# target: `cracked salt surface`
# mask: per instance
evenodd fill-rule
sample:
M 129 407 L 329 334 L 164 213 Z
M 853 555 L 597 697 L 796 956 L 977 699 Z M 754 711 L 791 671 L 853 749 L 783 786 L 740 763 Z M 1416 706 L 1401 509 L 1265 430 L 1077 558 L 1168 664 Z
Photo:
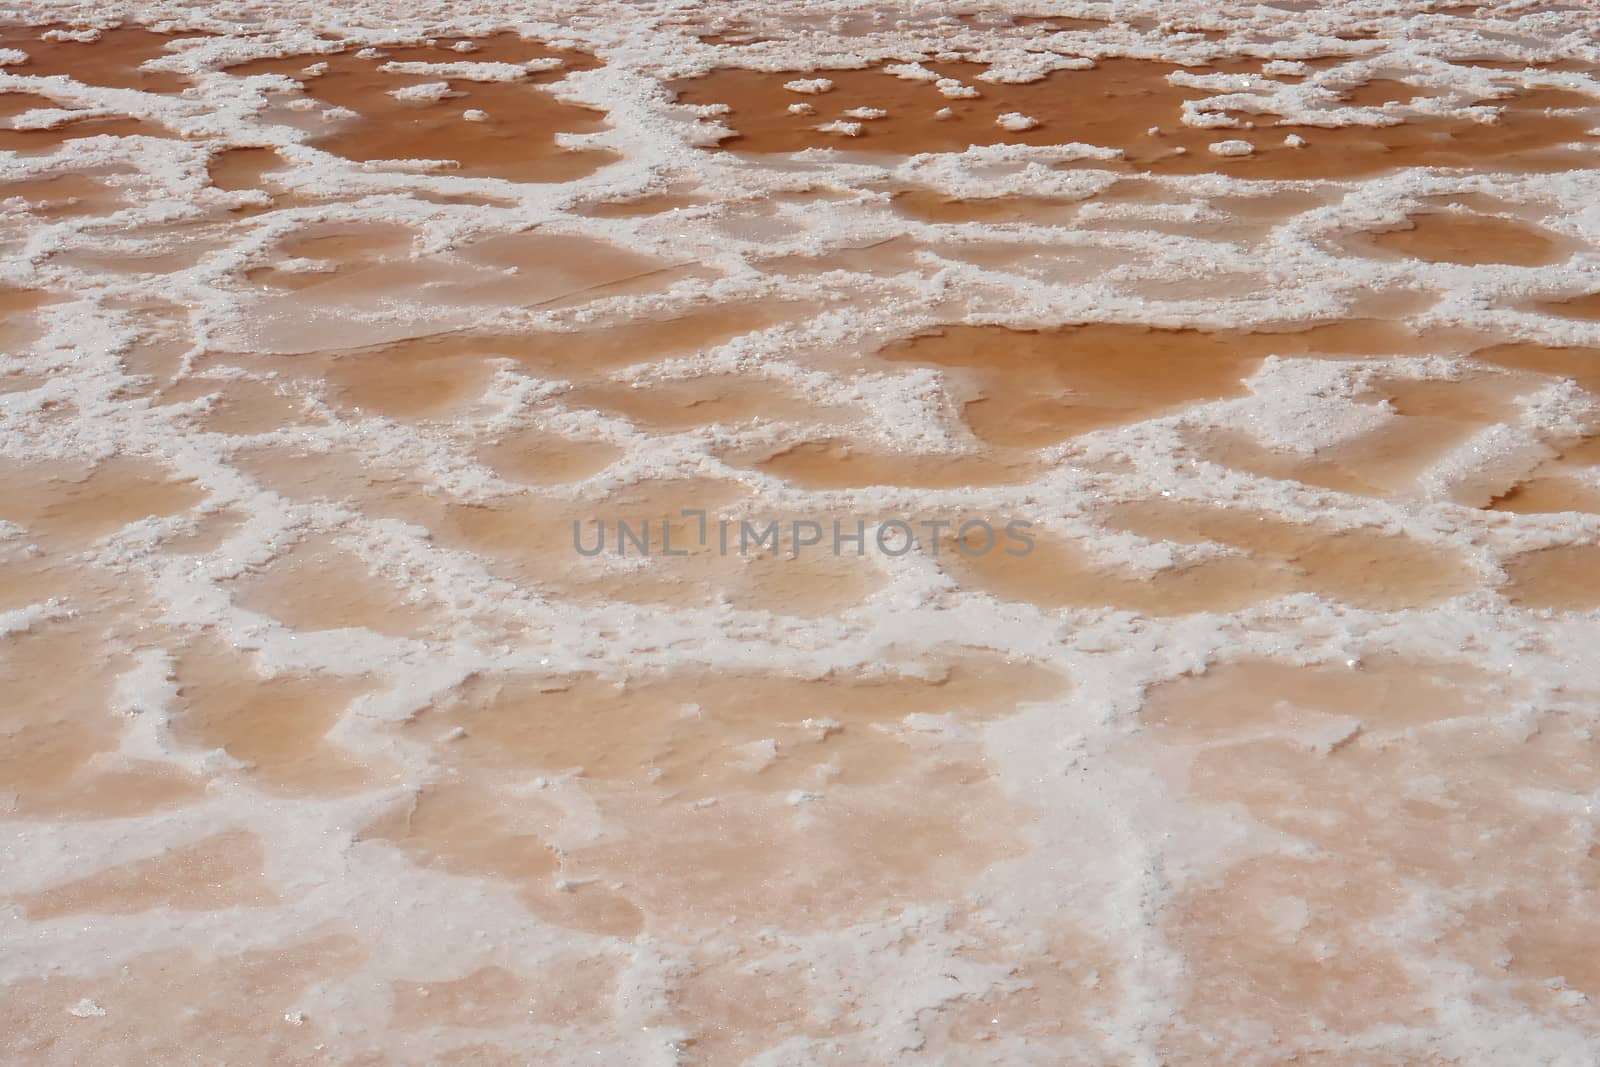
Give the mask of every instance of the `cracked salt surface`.
M 1069 4 L 1048 17 L 1004 8 L 607 4 L 310 7 L 271 0 L 245 15 L 220 5 L 144 5 L 136 26 L 69 2 L 0 36 L 0 690 L 0 812 L 7 838 L 0 1041 L 7 1062 L 171 1061 L 204 1047 L 229 1062 L 918 1063 L 1589 1062 L 1600 1034 L 1591 822 L 1600 590 L 1600 325 L 1594 257 L 1600 59 L 1586 10 L 1494 3 L 1429 12 L 1355 2 L 1229 10 L 1198 3 Z M 984 552 L 975 518 L 1030 521 L 1033 553 Z M 779 553 L 717 551 L 721 523 L 784 529 Z M 791 551 L 802 523 L 838 520 L 862 541 Z M 617 553 L 619 521 L 686 550 Z M 919 536 L 901 555 L 878 550 L 876 534 L 898 520 Z M 573 524 L 614 537 L 592 557 L 573 551 Z

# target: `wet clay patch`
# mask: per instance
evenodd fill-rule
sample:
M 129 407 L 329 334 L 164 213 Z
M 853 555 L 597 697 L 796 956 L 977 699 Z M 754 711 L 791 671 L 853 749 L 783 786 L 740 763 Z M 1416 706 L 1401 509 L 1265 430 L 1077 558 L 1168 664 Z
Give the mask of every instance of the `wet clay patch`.
M 557 144 L 556 135 L 593 133 L 605 129 L 603 113 L 560 101 L 539 86 L 558 81 L 570 72 L 598 66 L 591 56 L 555 50 L 509 34 L 473 42 L 474 51 L 456 52 L 449 42 L 390 49 L 370 58 L 351 51 L 251 61 L 228 68 L 236 76 L 275 74 L 296 79 L 311 97 L 331 107 L 345 108 L 359 115 L 317 141 L 328 150 L 358 162 L 431 160 L 453 162 L 461 175 L 524 182 L 560 182 L 585 177 L 617 157 L 607 150 L 565 149 Z M 521 77 L 506 81 L 474 81 L 451 64 L 485 62 L 531 65 Z M 424 87 L 442 83 L 448 86 L 440 97 Z
M 1092 430 L 1139 421 L 1198 402 L 1244 395 L 1244 381 L 1267 355 L 1390 354 L 1416 350 L 1420 340 L 1404 328 L 1390 323 L 1352 321 L 1287 333 L 1214 332 L 1094 323 L 1032 332 L 996 326 L 951 327 L 891 344 L 878 353 L 885 360 L 945 368 L 961 373 L 956 380 L 964 419 L 978 437 L 993 445 L 1039 448 Z
M 982 81 L 980 64 L 927 62 L 918 76 L 903 78 L 882 69 L 765 72 L 728 68 L 671 84 L 682 104 L 732 108 L 715 120 L 734 132 L 718 147 L 739 152 L 770 153 L 822 148 L 879 153 L 961 152 L 972 146 L 1003 144 L 1046 145 L 1080 143 L 1122 150 L 1124 160 L 1109 167 L 1173 174 L 1219 173 L 1272 180 L 1358 177 L 1407 167 L 1480 165 L 1489 160 L 1515 168 L 1565 168 L 1574 162 L 1552 148 L 1589 139 L 1590 121 L 1583 116 L 1508 109 L 1500 124 L 1418 115 L 1388 126 L 1300 127 L 1267 124 L 1265 115 L 1253 128 L 1194 129 L 1181 123 L 1185 103 L 1207 99 L 1209 92 L 1172 85 L 1166 78 L 1181 67 L 1138 59 L 1100 59 L 1092 69 L 1057 71 L 1034 83 L 1008 84 Z M 1213 143 L 1247 141 L 1253 151 L 1238 157 L 1212 153 Z M 1250 73 L 1251 64 L 1224 62 L 1201 72 Z M 1382 84 L 1367 94 L 1386 104 L 1396 98 L 1393 85 Z M 1303 136 L 1299 147 L 1284 143 L 1290 132 Z
M 1370 236 L 1365 239 L 1377 248 L 1429 262 L 1468 265 L 1501 264 L 1532 267 L 1553 264 L 1567 257 L 1566 243 L 1554 234 L 1523 222 L 1499 217 L 1440 211 L 1412 215 L 1404 226 Z

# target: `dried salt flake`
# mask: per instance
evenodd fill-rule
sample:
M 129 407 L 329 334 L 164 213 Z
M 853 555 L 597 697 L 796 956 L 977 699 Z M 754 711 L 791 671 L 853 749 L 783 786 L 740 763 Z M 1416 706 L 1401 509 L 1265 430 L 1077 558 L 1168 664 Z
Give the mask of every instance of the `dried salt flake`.
M 1293 148 L 1301 148 L 1306 146 L 1308 142 L 1302 136 L 1295 134 L 1289 134 L 1285 138 L 1283 143 L 1287 146 Z
M 78 1018 L 86 1018 L 103 1017 L 107 1015 L 107 1011 L 90 998 L 84 998 L 66 1010 L 68 1014 Z
M 1242 140 L 1227 140 L 1229 141 L 1214 142 L 1208 147 L 1211 153 L 1218 156 L 1228 158 L 1237 158 L 1251 155 L 1254 151 L 1254 147 L 1250 142 Z
M 997 117 L 995 124 L 1006 130 L 1013 132 L 1021 132 L 1032 129 L 1038 126 L 1037 120 L 1031 117 L 1018 112 L 1008 112 Z
M 861 122 L 852 122 L 840 120 L 818 125 L 816 128 L 820 132 L 829 133 L 852 137 L 859 136 L 863 128 Z
M 295 1011 L 286 1013 L 283 1017 L 285 1022 L 295 1026 L 300 1026 L 305 1023 L 306 1017 L 303 1012 Z
M 806 102 L 798 102 L 788 106 L 787 110 L 790 114 L 801 115 L 812 115 L 816 114 L 816 109 L 814 105 Z
M 452 94 L 449 83 L 441 81 L 408 86 L 390 91 L 388 95 L 404 102 L 432 102 L 444 99 Z
M 935 85 L 941 95 L 948 99 L 962 99 L 977 98 L 981 95 L 977 89 L 966 85 L 954 78 L 941 78 Z
M 921 64 L 913 62 L 913 63 L 892 64 L 884 67 L 884 72 L 895 76 L 899 79 L 931 82 L 938 81 L 940 77 L 937 73 L 928 69 Z
M 814 79 L 798 79 L 785 83 L 784 89 L 793 92 L 812 95 L 828 92 L 833 88 L 834 84 L 830 79 L 822 78 Z
M 488 120 L 488 114 L 480 109 L 468 109 L 463 112 L 462 118 L 467 121 L 472 122 L 484 122 Z
M 888 112 L 884 109 L 872 107 L 858 107 L 843 112 L 844 116 L 851 119 L 867 120 L 878 119 L 887 116 Z
M 949 119 L 954 117 L 954 111 L 948 107 L 944 107 L 935 112 L 935 118 L 942 120 Z

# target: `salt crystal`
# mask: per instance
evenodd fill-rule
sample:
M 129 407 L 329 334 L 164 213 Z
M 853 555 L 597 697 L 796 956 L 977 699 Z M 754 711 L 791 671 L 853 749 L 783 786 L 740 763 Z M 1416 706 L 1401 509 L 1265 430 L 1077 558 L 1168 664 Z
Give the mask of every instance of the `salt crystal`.
M 1250 142 L 1242 140 L 1229 140 L 1213 143 L 1208 147 L 1211 153 L 1218 156 L 1228 158 L 1237 158 L 1251 155 L 1254 151 L 1254 147 Z
M 822 78 L 814 79 L 798 79 L 785 83 L 784 87 L 787 91 L 811 95 L 824 93 L 832 89 L 834 84 L 830 79 Z
M 858 136 L 862 130 L 862 124 L 858 122 L 852 122 L 841 120 L 818 125 L 816 129 L 820 132 L 837 134 L 852 137 Z
M 997 117 L 995 124 L 1006 130 L 1013 132 L 1020 132 L 1032 129 L 1038 126 L 1038 121 L 1029 116 L 1016 112 L 1008 112 Z

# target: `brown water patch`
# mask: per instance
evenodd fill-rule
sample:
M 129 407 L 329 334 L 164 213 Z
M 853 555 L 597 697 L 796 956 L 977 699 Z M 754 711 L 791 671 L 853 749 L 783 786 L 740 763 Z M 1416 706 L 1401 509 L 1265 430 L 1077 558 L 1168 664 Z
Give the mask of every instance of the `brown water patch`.
M 1264 478 L 1295 482 L 1336 491 L 1376 497 L 1390 497 L 1412 488 L 1421 474 L 1484 424 L 1476 422 L 1429 416 L 1402 416 L 1371 432 L 1311 454 L 1277 450 L 1261 444 L 1243 432 L 1219 429 L 1192 435 L 1191 446 L 1207 460 Z
M 1371 397 L 1384 399 L 1397 414 L 1372 431 L 1309 454 L 1276 450 L 1257 442 L 1244 432 L 1223 428 L 1191 435 L 1190 443 L 1205 459 L 1259 476 L 1381 498 L 1408 490 L 1426 469 L 1487 424 L 1514 420 L 1517 385 L 1500 376 L 1474 375 L 1458 380 L 1425 380 L 1379 377 L 1369 383 Z
M 1161 743 L 1201 745 L 1271 730 L 1300 737 L 1310 745 L 1330 751 L 1362 731 L 1401 730 L 1460 717 L 1490 714 L 1494 708 L 1492 675 L 1468 665 L 1414 661 L 1389 652 L 1360 659 L 1353 667 L 1344 663 L 1304 666 L 1254 659 L 1227 662 L 1152 689 L 1140 713 L 1141 720 L 1161 731 Z
M 1600 466 L 1600 434 L 1581 438 L 1560 448 L 1557 457 L 1538 466 L 1532 477 L 1491 502 L 1490 509 L 1527 514 L 1538 513 L 1579 512 L 1600 513 L 1600 490 L 1587 478 L 1592 468 Z
M 1477 581 L 1454 550 L 1435 548 L 1404 535 L 1368 529 L 1324 530 L 1294 523 L 1267 514 L 1171 501 L 1150 500 L 1113 507 L 1112 522 L 1147 538 L 1188 544 L 1217 543 L 1239 548 L 1266 566 L 1284 566 L 1292 571 L 1297 588 L 1371 610 L 1397 610 L 1431 603 L 1470 591 Z
M 363 963 L 366 953 L 352 936 L 323 933 L 312 938 L 229 955 L 206 956 L 190 948 L 145 952 L 96 974 L 59 973 L 14 981 L 0 989 L 0 1052 L 14 1062 L 91 1062 L 109 1057 L 127 1062 L 170 1063 L 190 1058 L 197 1047 L 223 1061 L 309 1064 L 324 1060 L 335 1020 L 294 1013 L 298 1001 L 317 986 L 349 975 Z
M 573 957 L 542 967 L 529 977 L 498 966 L 482 967 L 457 979 L 423 982 L 393 981 L 394 1024 L 404 1030 L 442 1026 L 489 1029 L 530 1022 L 544 1026 L 569 1026 L 600 1023 L 611 1017 L 607 1006 L 616 994 L 618 965 L 604 957 Z
M 1382 107 L 1391 103 L 1405 103 L 1421 98 L 1430 98 L 1440 95 L 1438 91 L 1427 87 L 1415 86 L 1396 79 L 1374 78 L 1352 88 L 1340 92 L 1343 106 L 1367 108 Z
M 951 369 L 965 420 L 976 435 L 994 445 L 1041 448 L 1091 430 L 1138 421 L 1198 402 L 1244 395 L 1243 382 L 1267 355 L 1394 354 L 1417 351 L 1422 343 L 1416 334 L 1397 324 L 1354 320 L 1287 333 L 1213 332 L 1097 323 L 1030 332 L 995 326 L 948 327 L 891 344 L 879 352 L 882 359 Z
M 1527 342 L 1521 342 L 1478 348 L 1470 353 L 1474 360 L 1516 371 L 1525 371 L 1557 378 L 1569 379 L 1590 392 L 1600 395 L 1600 349 L 1584 347 L 1556 347 Z
M 27 811 L 70 782 L 93 755 L 116 748 L 121 727 L 110 710 L 115 677 L 130 665 L 124 658 L 110 655 L 100 643 L 97 626 L 60 620 L 40 624 L 0 640 L 0 681 L 7 696 L 0 717 L 6 740 L 0 759 L 7 790 L 16 792 L 23 811 Z M 71 677 L 71 686 L 61 683 Z
M 1503 564 L 1509 580 L 1504 590 L 1509 600 L 1521 607 L 1569 612 L 1585 612 L 1600 607 L 1600 544 L 1570 544 L 1550 547 L 1515 556 Z
M 990 224 L 1021 223 L 1037 225 L 1063 224 L 1072 221 L 1078 207 L 1077 201 L 1028 196 L 1003 196 L 984 198 L 955 198 L 929 189 L 913 188 L 894 193 L 892 205 L 897 212 L 921 221 L 943 224 L 983 223 Z
M 835 928 L 839 922 L 882 920 L 920 901 L 962 899 L 972 877 L 992 863 L 1019 853 L 1018 821 L 1031 815 L 1010 805 L 981 770 L 941 763 L 930 756 L 900 768 L 895 785 L 870 788 L 835 785 L 783 798 L 767 795 L 724 796 L 710 807 L 642 806 L 635 794 L 622 795 L 603 809 L 612 819 L 630 819 L 629 837 L 573 852 L 575 869 L 626 880 L 623 888 L 649 932 L 682 936 L 746 922 L 794 931 Z
M 578 544 L 591 551 L 604 535 L 603 551 L 596 552 L 602 565 L 610 557 L 633 555 L 637 560 L 648 557 L 652 566 L 666 568 L 677 566 L 677 551 L 694 548 L 698 556 L 708 546 L 698 544 L 700 519 L 681 515 L 686 510 L 703 509 L 710 520 L 722 506 L 745 495 L 735 483 L 695 478 L 653 480 L 618 488 L 603 498 L 584 501 L 544 499 L 528 491 L 487 505 L 450 505 L 423 520 L 440 544 L 482 554 L 497 563 L 496 571 L 516 581 L 592 581 L 597 576 L 584 570 Z M 633 534 L 649 541 L 629 549 L 620 542 L 616 524 L 625 522 Z M 673 556 L 661 553 L 664 528 Z
M 53 301 L 52 295 L 42 290 L 6 288 L 0 288 L 0 350 L 9 354 L 15 354 L 39 338 L 43 332 L 43 327 L 32 312 Z
M 682 210 L 700 205 L 705 202 L 690 196 L 671 194 L 656 194 L 626 200 L 593 202 L 580 206 L 579 212 L 588 216 L 602 218 L 629 218 L 651 216 Z
M 672 264 L 633 253 L 596 239 L 539 233 L 497 237 L 439 256 L 387 256 L 370 249 L 354 254 L 380 256 L 376 261 L 358 261 L 351 268 L 330 259 L 331 268 L 302 279 L 283 271 L 284 263 L 248 275 L 251 281 L 281 290 L 264 294 L 255 304 L 248 323 L 228 343 L 234 350 L 285 354 L 374 347 L 402 340 L 446 335 L 482 319 L 484 307 L 556 308 L 587 303 L 601 297 L 658 292 L 677 280 L 706 273 L 697 264 Z
M 1025 462 L 982 455 L 943 455 L 931 453 L 890 453 L 869 451 L 842 440 L 805 442 L 749 461 L 756 468 L 810 489 L 846 489 L 880 485 L 915 488 L 942 489 L 1020 482 L 1032 478 L 1033 468 Z
M 1536 478 L 1520 483 L 1490 503 L 1491 510 L 1523 514 L 1544 514 L 1574 512 L 1600 514 L 1600 489 L 1572 478 L 1555 476 Z
M 1561 317 L 1592 321 L 1600 321 L 1600 291 L 1562 300 L 1542 301 L 1534 304 L 1539 310 Z
M 173 273 L 194 267 L 206 255 L 225 246 L 226 238 L 220 231 L 185 223 L 174 227 L 154 227 L 125 230 L 117 235 L 133 247 L 122 249 L 99 243 L 86 243 L 52 254 L 50 262 L 85 270 L 130 275 L 160 275 Z
M 803 277 L 816 277 L 838 271 L 869 274 L 879 277 L 890 277 L 899 274 L 923 269 L 917 260 L 917 252 L 923 246 L 909 237 L 896 237 L 861 246 L 837 248 L 816 255 L 798 254 L 775 257 L 761 261 L 757 264 L 763 271 L 780 273 Z
M 929 1027 L 930 1042 L 947 1042 L 976 1056 L 997 1041 L 1021 1035 L 1035 1042 L 1082 1041 L 1117 1000 L 1125 985 L 1119 973 L 1127 952 L 1081 929 L 1064 901 L 1049 914 L 1036 918 L 1026 936 L 977 924 L 967 931 L 967 943 L 958 953 L 963 958 L 1010 968 L 1006 979 L 980 997 L 970 993 L 945 1006 Z
M 809 402 L 782 383 L 747 375 L 714 375 L 632 383 L 609 382 L 580 386 L 564 395 L 569 404 L 622 415 L 637 426 L 660 432 L 677 432 L 702 427 L 779 422 L 802 423 L 837 420 L 839 409 Z
M 1517 695 L 1475 668 L 1386 656 L 1365 659 L 1357 669 L 1291 666 L 1255 661 L 1233 663 L 1153 688 L 1142 716 L 1151 727 L 1124 751 L 1140 762 L 1175 769 L 1174 787 L 1235 825 L 1241 812 L 1285 843 L 1262 855 L 1254 844 L 1212 858 L 1214 872 L 1178 885 L 1164 922 L 1194 981 L 1177 1039 L 1244 1024 L 1270 1025 L 1282 1040 L 1328 1043 L 1369 1029 L 1378 1020 L 1414 1026 L 1428 1022 L 1431 999 L 1416 997 L 1415 966 L 1447 961 L 1528 1000 L 1538 1015 L 1553 1012 L 1548 980 L 1569 968 L 1573 985 L 1587 989 L 1595 974 L 1570 947 L 1593 938 L 1589 902 L 1595 867 L 1567 817 L 1528 797 L 1529 791 L 1583 794 L 1597 759 L 1596 742 L 1568 716 L 1544 713 L 1533 731 L 1497 729 L 1476 716 L 1500 716 Z M 1422 892 L 1437 919 L 1425 932 L 1404 923 Z
M 1522 266 L 1550 265 L 1566 258 L 1565 242 L 1555 235 L 1538 227 L 1508 219 L 1455 212 L 1428 212 L 1410 216 L 1405 226 L 1369 236 L 1366 240 L 1378 248 L 1428 262 L 1468 265 L 1503 264 Z
M 618 157 L 607 150 L 565 149 L 557 145 L 557 134 L 587 134 L 605 129 L 604 113 L 558 100 L 539 86 L 560 80 L 568 72 L 596 65 L 591 56 L 549 49 L 538 43 L 507 34 L 476 42 L 478 50 L 460 55 L 443 44 L 392 50 L 378 58 L 363 58 L 352 52 L 256 60 L 230 67 L 229 73 L 239 76 L 280 74 L 301 82 L 306 92 L 326 105 L 350 109 L 360 116 L 316 140 L 329 151 L 359 162 L 429 159 L 455 162 L 463 175 L 526 182 L 570 181 L 586 176 Z M 508 82 L 475 82 L 434 72 L 400 74 L 381 70 L 386 62 L 525 62 L 560 58 L 562 66 Z M 441 81 L 449 82 L 452 96 L 432 101 L 403 101 L 389 95 L 394 90 Z M 470 109 L 487 113 L 485 121 L 467 121 L 462 114 Z M 327 64 L 320 74 L 305 73 L 312 64 Z
M 36 77 L 66 76 L 82 84 L 169 94 L 180 93 L 190 84 L 184 76 L 141 69 L 145 62 L 169 54 L 169 44 L 208 35 L 196 32 L 162 33 L 130 25 L 101 30 L 97 39 L 89 42 L 47 39 L 44 34 L 61 26 L 0 26 L 0 48 L 18 49 L 29 54 L 26 63 L 6 67 L 7 73 Z
M 1358 177 L 1406 167 L 1496 165 L 1517 168 L 1567 168 L 1577 162 L 1552 148 L 1587 139 L 1590 122 L 1579 116 L 1510 109 L 1499 124 L 1417 115 L 1404 122 L 1384 127 L 1193 129 L 1180 122 L 1185 101 L 1207 99 L 1209 92 L 1170 85 L 1166 76 L 1180 67 L 1142 59 L 1100 59 L 1092 70 L 1054 72 L 1040 81 L 1017 85 L 977 81 L 984 68 L 974 63 L 925 63 L 925 68 L 978 90 L 978 98 L 946 98 L 932 81 L 900 79 L 879 69 L 763 72 L 728 68 L 670 84 L 682 104 L 727 105 L 733 109 L 715 120 L 735 132 L 719 146 L 733 151 L 771 153 L 821 147 L 879 153 L 960 152 L 974 145 L 1084 143 L 1123 150 L 1124 161 L 1106 167 L 1178 174 L 1214 172 L 1274 180 Z M 1247 158 L 1221 158 L 1209 152 L 1210 144 L 1225 139 L 1249 140 L 1256 152 Z M 833 81 L 833 90 L 816 95 L 785 91 L 786 82 L 820 77 Z M 1021 132 L 1002 129 L 995 120 L 1009 111 L 1032 117 L 1039 125 Z M 853 120 L 844 112 L 863 107 L 881 108 L 889 113 L 878 119 Z M 853 137 L 816 128 L 834 121 L 855 122 Z M 1283 144 L 1287 132 L 1301 132 L 1308 144 L 1297 148 Z M 1213 64 L 1220 72 L 1251 72 L 1251 64 Z M 1397 90 L 1382 83 L 1368 94 L 1388 100 Z M 812 114 L 790 113 L 793 104 L 810 104 Z
M 529 808 L 503 803 L 486 789 L 463 783 L 443 783 L 420 790 L 407 803 L 369 825 L 360 833 L 360 839 L 388 842 L 405 850 L 415 863 L 457 874 L 497 878 L 517 883 L 540 884 L 559 870 L 557 854 L 538 836 L 525 828 L 547 823 L 552 815 L 536 806 Z
M 620 683 L 591 678 L 536 680 L 487 676 L 468 683 L 451 701 L 418 717 L 416 727 L 436 734 L 460 726 L 466 733 L 443 752 L 457 765 L 558 772 L 580 768 L 586 778 L 652 784 L 688 801 L 729 789 L 775 792 L 818 783 L 817 772 L 827 764 L 826 781 L 842 784 L 891 783 L 895 749 L 915 750 L 914 738 L 896 738 L 892 725 L 914 713 L 984 720 L 1012 714 L 1020 703 L 1055 697 L 1065 686 L 1063 678 L 1042 668 L 969 653 L 951 657 L 930 677 L 838 674 L 815 678 L 779 674 L 683 672 Z
M 164 402 L 179 403 L 205 398 L 208 404 L 207 410 L 195 417 L 197 425 L 206 431 L 231 435 L 247 435 L 267 433 L 288 427 L 306 424 L 312 417 L 306 406 L 304 397 L 278 383 L 247 379 L 218 379 L 198 376 L 183 379 L 161 392 L 161 397 Z
M 172 719 L 173 734 L 181 743 L 201 749 L 220 749 L 245 765 L 241 772 L 247 781 L 267 790 L 319 794 L 347 792 L 368 782 L 371 772 L 326 737 L 353 699 L 371 688 L 365 681 L 311 677 L 267 678 L 257 674 L 243 654 L 216 646 L 199 645 L 179 655 L 175 673 L 179 688 L 178 708 Z
M 28 919 L 35 921 L 80 914 L 127 915 L 162 908 L 184 911 L 207 911 L 235 907 L 264 907 L 279 902 L 264 878 L 264 855 L 259 839 L 245 831 L 230 831 L 213 835 L 193 844 L 171 848 L 153 856 L 110 867 L 89 876 L 18 898 Z
M 424 637 L 437 626 L 437 620 L 412 592 L 407 592 L 391 579 L 375 573 L 367 562 L 337 544 L 331 535 L 313 535 L 263 568 L 231 583 L 235 607 L 269 616 L 296 631 L 312 632 L 346 628 L 360 628 L 391 636 Z
M 621 455 L 621 450 L 608 442 L 572 439 L 535 429 L 523 429 L 501 436 L 477 451 L 477 457 L 503 478 L 531 485 L 561 484 L 584 480 L 599 472 Z
M 0 182 L 0 202 L 18 198 L 26 202 L 26 209 L 30 214 L 47 219 L 56 219 L 108 214 L 122 207 L 121 194 L 93 175 L 82 173 L 63 173 L 44 178 L 19 181 Z
M 588 379 L 595 373 L 658 359 L 699 354 L 744 334 L 776 326 L 803 312 L 804 305 L 786 302 L 753 302 L 692 310 L 671 318 L 640 318 L 616 325 L 593 326 L 571 331 L 548 330 L 493 334 L 464 330 L 415 338 L 334 358 L 332 367 L 310 366 L 303 356 L 292 361 L 274 360 L 272 365 L 284 372 L 338 374 L 343 388 L 405 410 L 424 411 L 437 405 L 440 385 L 473 366 L 484 367 L 490 359 L 511 359 L 531 373 L 550 378 Z M 348 361 L 348 369 L 336 365 Z
M 558 880 L 564 860 L 533 831 L 554 825 L 555 812 L 524 800 L 511 803 L 483 787 L 465 782 L 432 786 L 418 793 L 406 806 L 377 820 L 362 833 L 364 839 L 386 842 L 404 850 L 411 860 L 423 866 L 462 875 L 495 879 L 515 886 L 520 903 L 547 921 L 571 929 L 624 938 L 636 937 L 644 921 L 637 906 L 600 886 L 581 880 Z
M 165 127 L 152 121 L 107 114 L 85 109 L 81 115 L 68 115 L 50 128 L 0 128 L 0 150 L 14 151 L 24 155 L 37 155 L 49 152 L 66 141 L 98 136 L 171 138 L 175 135 Z M 25 102 L 27 106 L 18 106 L 13 114 L 34 108 L 56 109 L 62 106 L 49 98 L 24 94 L 4 94 L 0 100 L 10 99 L 19 104 Z
M 243 147 L 225 149 L 213 155 L 208 164 L 209 183 L 219 190 L 234 191 L 257 189 L 264 187 L 263 176 L 287 165 L 273 147 Z
M 84 545 L 109 535 L 134 522 L 151 517 L 165 517 L 188 509 L 203 499 L 204 492 L 190 482 L 171 480 L 158 466 L 148 461 L 118 456 L 88 468 L 64 463 L 13 469 L 0 476 L 0 515 L 57 545 Z
M 1159 617 L 1208 612 L 1231 612 L 1294 591 L 1293 577 L 1284 570 L 1246 559 L 1224 558 L 1183 563 L 1148 573 L 1098 563 L 1074 545 L 1033 531 L 1031 549 L 1021 542 L 1007 541 L 980 555 L 985 542 L 975 539 L 965 554 L 953 542 L 942 547 L 941 565 L 961 586 L 988 593 L 1004 600 L 1029 603 L 1046 608 L 1109 609 Z

